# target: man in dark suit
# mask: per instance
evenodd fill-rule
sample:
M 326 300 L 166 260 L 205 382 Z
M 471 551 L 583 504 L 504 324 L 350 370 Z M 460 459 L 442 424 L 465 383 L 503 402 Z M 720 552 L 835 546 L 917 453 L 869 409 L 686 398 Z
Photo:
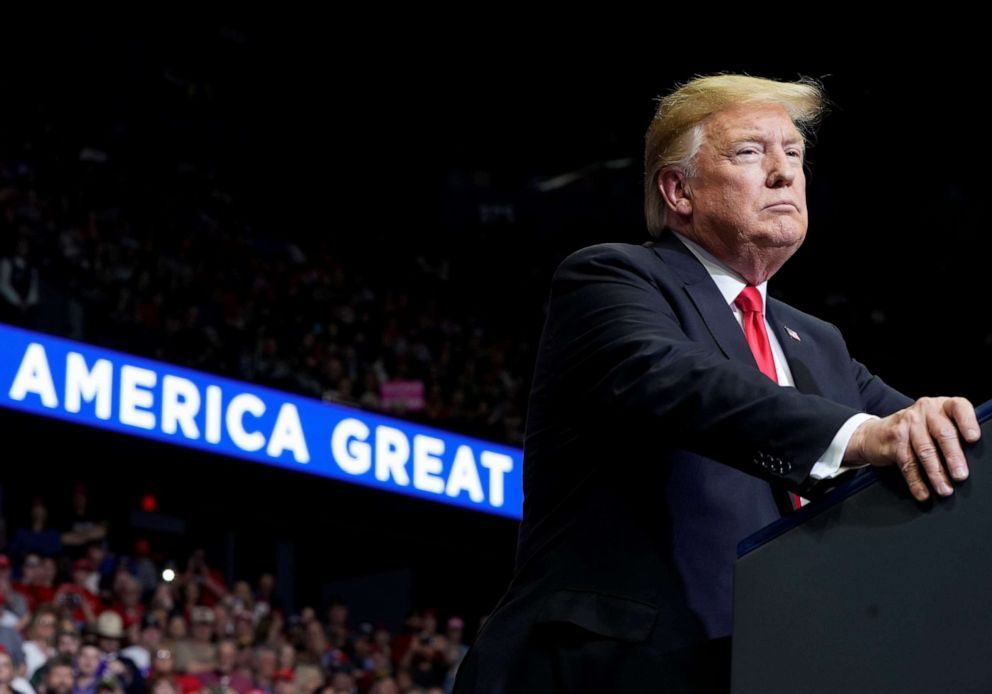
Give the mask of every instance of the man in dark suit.
M 653 240 L 641 245 L 605 243 L 574 251 L 556 269 L 530 397 L 524 455 L 524 507 L 513 580 L 461 665 L 455 689 L 458 693 L 724 691 L 728 688 L 732 572 L 737 542 L 788 512 L 789 493 L 815 497 L 853 466 L 898 464 L 917 500 L 929 496 L 926 480 L 941 496 L 952 493 L 951 483 L 968 475 L 960 440 L 976 441 L 979 431 L 972 406 L 963 398 L 926 398 L 913 402 L 852 359 L 837 328 L 765 295 L 765 283 L 800 246 L 807 230 L 803 133 L 823 108 L 819 87 L 808 82 L 785 83 L 733 75 L 695 79 L 661 101 L 646 140 L 646 211 Z

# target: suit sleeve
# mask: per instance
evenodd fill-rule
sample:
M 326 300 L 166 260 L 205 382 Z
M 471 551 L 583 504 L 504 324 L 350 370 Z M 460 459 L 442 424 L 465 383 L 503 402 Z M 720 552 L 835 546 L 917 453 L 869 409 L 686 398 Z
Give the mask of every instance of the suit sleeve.
M 766 479 L 778 481 L 801 492 L 814 482 L 808 473 L 843 424 L 859 411 L 823 398 L 780 387 L 758 372 L 688 338 L 649 270 L 631 252 L 607 243 L 578 250 L 561 262 L 552 281 L 547 327 L 554 363 L 559 375 L 557 406 L 571 409 L 575 417 L 587 426 L 608 427 L 617 432 L 646 427 L 672 446 L 687 449 Z
M 883 417 L 891 414 L 912 404 L 914 400 L 888 385 L 880 378 L 870 373 L 865 366 L 856 360 L 852 359 L 852 369 L 859 387 L 866 412 Z

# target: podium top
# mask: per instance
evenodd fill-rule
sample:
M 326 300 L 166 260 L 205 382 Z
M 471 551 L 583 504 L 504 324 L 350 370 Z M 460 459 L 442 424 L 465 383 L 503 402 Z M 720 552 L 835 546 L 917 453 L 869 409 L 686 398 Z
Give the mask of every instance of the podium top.
M 875 469 L 867 469 L 849 481 L 839 486 L 820 499 L 810 503 L 770 524 L 741 541 L 737 548 L 737 557 L 740 558 L 793 528 L 798 526 L 842 502 L 853 495 L 876 483 L 878 479 Z M 988 400 L 976 407 L 976 415 L 980 425 L 992 419 L 992 400 Z

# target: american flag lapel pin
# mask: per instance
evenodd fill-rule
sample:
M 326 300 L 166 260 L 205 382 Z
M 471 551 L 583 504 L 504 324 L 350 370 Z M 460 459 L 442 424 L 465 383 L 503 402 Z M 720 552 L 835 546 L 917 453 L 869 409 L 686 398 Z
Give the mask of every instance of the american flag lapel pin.
M 792 329 L 786 326 L 785 329 L 788 335 L 792 338 L 797 341 L 802 341 L 798 333 Z

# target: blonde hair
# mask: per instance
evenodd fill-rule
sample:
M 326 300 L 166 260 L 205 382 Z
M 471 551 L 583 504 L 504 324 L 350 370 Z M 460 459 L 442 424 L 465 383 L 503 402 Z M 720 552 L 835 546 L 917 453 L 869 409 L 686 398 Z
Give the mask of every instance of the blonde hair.
M 668 167 L 678 166 L 691 176 L 693 161 L 703 141 L 704 132 L 703 121 L 713 113 L 743 103 L 769 103 L 782 105 L 806 140 L 811 134 L 827 105 L 822 86 L 811 78 L 802 78 L 794 83 L 734 74 L 719 74 L 697 77 L 682 85 L 666 96 L 657 98 L 658 106 L 645 136 L 645 194 L 644 207 L 648 233 L 657 238 L 666 226 L 668 209 L 657 185 L 659 172 Z

